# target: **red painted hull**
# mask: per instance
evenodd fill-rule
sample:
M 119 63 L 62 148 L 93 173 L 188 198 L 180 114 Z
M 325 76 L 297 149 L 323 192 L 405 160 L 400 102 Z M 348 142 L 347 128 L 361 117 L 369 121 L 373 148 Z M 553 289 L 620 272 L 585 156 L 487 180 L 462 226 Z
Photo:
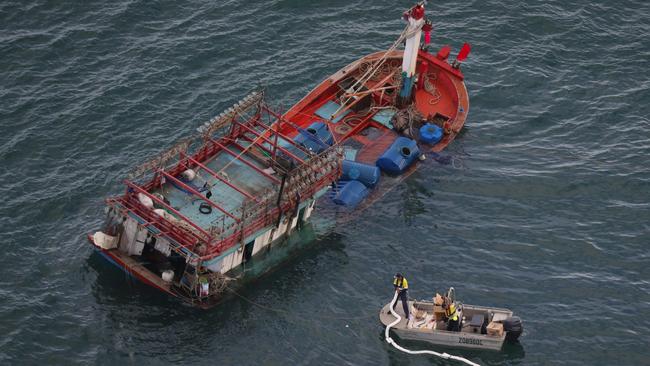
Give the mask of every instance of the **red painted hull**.
M 418 62 L 426 61 L 429 65 L 427 75 L 435 76 L 438 83 L 438 88 L 442 93 L 441 99 L 434 104 L 430 104 L 430 99 L 425 90 L 416 90 L 414 99 L 414 103 L 420 113 L 425 117 L 440 114 L 449 118 L 449 131 L 440 142 L 431 147 L 431 151 L 441 151 L 454 139 L 464 126 L 469 108 L 469 99 L 463 76 L 460 70 L 452 67 L 448 62 L 439 59 L 429 53 L 420 51 Z M 305 129 L 315 120 L 323 119 L 315 114 L 316 110 L 325 103 L 334 99 L 338 83 L 358 72 L 363 63 L 375 60 L 387 53 L 382 51 L 364 57 L 348 65 L 326 79 L 284 114 L 284 118 L 295 123 Z M 358 139 L 362 143 L 368 143 L 358 135 L 364 128 L 370 126 L 386 130 L 390 129 L 371 120 L 371 118 L 367 118 L 363 122 L 354 127 L 348 132 L 344 134 L 336 134 L 336 140 L 340 143 L 348 139 Z M 394 51 L 386 56 L 391 60 L 401 64 L 402 52 Z M 292 126 L 285 126 L 283 133 L 289 136 L 294 136 L 298 133 Z M 328 122 L 332 131 L 336 131 L 336 124 Z

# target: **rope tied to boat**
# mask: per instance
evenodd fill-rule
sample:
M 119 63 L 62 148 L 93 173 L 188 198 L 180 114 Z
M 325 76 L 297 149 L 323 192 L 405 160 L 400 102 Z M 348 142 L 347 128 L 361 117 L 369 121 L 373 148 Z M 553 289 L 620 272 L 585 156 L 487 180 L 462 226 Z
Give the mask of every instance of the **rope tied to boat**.
M 367 81 L 374 77 L 376 73 L 381 71 L 390 54 L 405 40 L 421 30 L 423 23 L 422 24 L 409 30 L 410 25 L 406 26 L 398 38 L 388 50 L 378 59 L 371 62 L 371 66 L 366 68 L 366 70 L 349 89 L 353 92 L 350 94 L 356 94 L 363 88 Z M 336 116 L 355 99 L 351 96 L 344 100 L 337 110 L 331 116 Z
M 424 116 L 420 113 L 414 105 L 410 105 L 406 109 L 398 110 L 393 116 L 391 122 L 394 128 L 397 132 L 401 132 L 410 137 L 416 136 L 413 128 L 419 128 L 424 120 Z
M 432 96 L 428 103 L 431 105 L 437 104 L 441 99 L 441 95 L 438 90 L 436 86 L 437 78 L 437 74 L 433 74 L 429 75 L 421 75 L 424 79 L 424 90 Z
M 436 356 L 445 359 L 449 359 L 459 361 L 472 366 L 480 366 L 480 365 L 460 356 L 451 355 L 447 353 L 439 353 L 434 351 L 426 350 L 413 351 L 403 347 L 398 344 L 390 337 L 389 333 L 390 329 L 399 323 L 402 319 L 402 317 L 394 311 L 394 306 L 397 300 L 398 292 L 396 292 L 389 306 L 390 312 L 396 319 L 395 321 L 386 326 L 385 333 L 385 337 L 386 341 L 394 347 L 403 352 L 410 354 L 428 354 Z

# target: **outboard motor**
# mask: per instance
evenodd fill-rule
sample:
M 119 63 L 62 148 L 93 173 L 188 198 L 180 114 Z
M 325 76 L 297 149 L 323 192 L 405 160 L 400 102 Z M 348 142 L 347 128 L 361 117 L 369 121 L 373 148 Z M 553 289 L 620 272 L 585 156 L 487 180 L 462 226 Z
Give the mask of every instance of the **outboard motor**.
M 523 324 L 521 319 L 517 316 L 513 316 L 503 320 L 504 331 L 506 331 L 506 340 L 510 342 L 516 342 L 523 331 Z

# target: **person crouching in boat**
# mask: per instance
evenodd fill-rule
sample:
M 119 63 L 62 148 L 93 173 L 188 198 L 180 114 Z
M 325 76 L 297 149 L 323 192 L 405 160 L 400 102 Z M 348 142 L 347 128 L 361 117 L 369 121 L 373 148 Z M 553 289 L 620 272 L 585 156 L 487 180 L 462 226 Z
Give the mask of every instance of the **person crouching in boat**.
M 445 316 L 447 320 L 447 331 L 459 331 L 459 319 L 458 314 L 455 303 L 451 301 L 451 299 L 445 296 L 444 301 L 442 306 L 445 311 Z
M 408 321 L 410 318 L 410 314 L 408 306 L 408 282 L 406 278 L 400 273 L 396 273 L 394 277 L 393 283 L 395 290 L 398 294 L 397 298 L 395 300 L 391 306 L 392 310 L 400 299 L 401 299 L 402 304 L 405 316 Z

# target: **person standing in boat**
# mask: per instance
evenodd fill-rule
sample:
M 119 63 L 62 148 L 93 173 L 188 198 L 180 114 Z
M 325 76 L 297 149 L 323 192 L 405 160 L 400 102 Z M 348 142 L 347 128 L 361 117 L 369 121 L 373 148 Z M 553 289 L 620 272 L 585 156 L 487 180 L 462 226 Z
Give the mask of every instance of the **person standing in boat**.
M 402 304 L 405 316 L 408 321 L 410 318 L 410 314 L 408 304 L 408 282 L 406 278 L 400 273 L 395 273 L 393 284 L 395 289 L 395 291 L 399 294 L 391 306 L 392 310 L 400 299 L 401 299 Z
M 445 297 L 443 307 L 445 311 L 445 315 L 447 319 L 447 331 L 459 331 L 459 318 L 455 303 L 448 297 Z

